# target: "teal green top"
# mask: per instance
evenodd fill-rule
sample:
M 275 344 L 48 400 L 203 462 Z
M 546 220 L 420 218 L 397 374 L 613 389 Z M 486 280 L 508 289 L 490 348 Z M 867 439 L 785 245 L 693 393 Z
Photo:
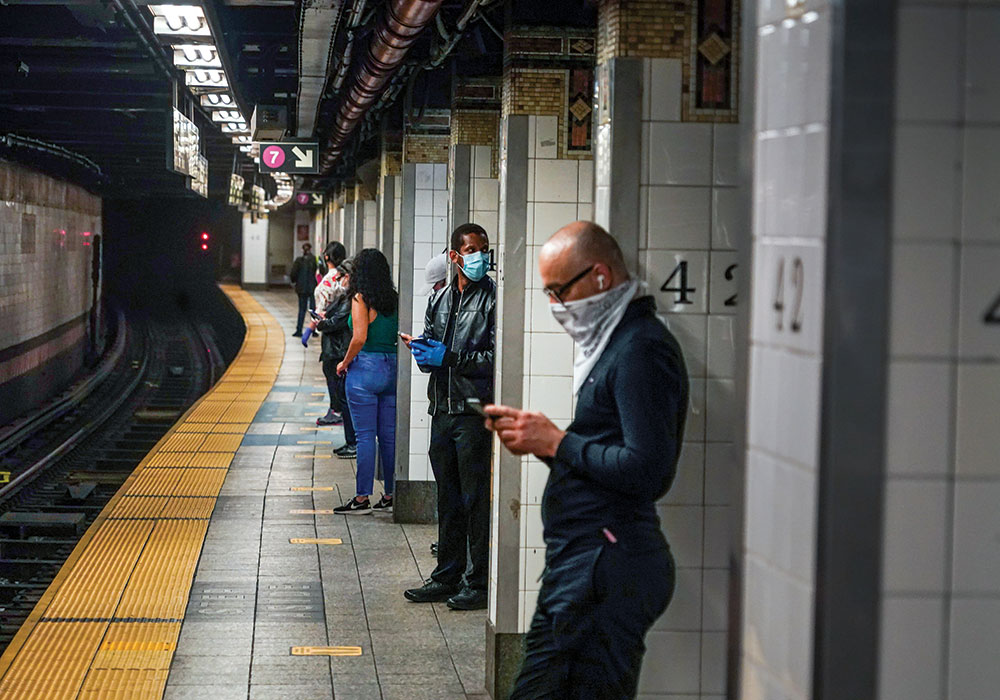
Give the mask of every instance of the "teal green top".
M 398 312 L 388 316 L 377 314 L 375 319 L 368 325 L 367 339 L 361 351 L 375 353 L 389 353 L 393 354 L 397 353 Z M 348 317 L 348 326 L 353 329 L 353 318 Z

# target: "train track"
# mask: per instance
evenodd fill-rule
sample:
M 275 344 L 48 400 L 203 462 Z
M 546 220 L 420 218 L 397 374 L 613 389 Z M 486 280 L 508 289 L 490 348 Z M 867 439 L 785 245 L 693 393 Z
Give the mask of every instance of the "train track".
M 57 400 L 32 421 L 0 435 L 0 471 L 11 473 L 9 483 L 0 485 L 0 653 L 5 649 L 89 525 L 145 455 L 198 397 L 212 385 L 225 367 L 210 327 L 178 316 L 148 320 L 137 314 L 126 322 L 119 313 L 115 344 L 100 372 L 102 376 L 83 391 L 66 392 L 71 401 Z

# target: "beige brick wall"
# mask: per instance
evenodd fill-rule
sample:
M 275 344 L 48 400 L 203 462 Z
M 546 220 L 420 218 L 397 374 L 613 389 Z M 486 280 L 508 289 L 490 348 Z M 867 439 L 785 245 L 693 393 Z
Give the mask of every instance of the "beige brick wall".
M 451 136 L 451 145 L 463 144 L 489 146 L 491 149 L 491 177 L 495 178 L 499 177 L 499 136 L 500 112 L 496 110 L 484 110 L 458 109 L 452 111 Z
M 450 135 L 446 134 L 414 134 L 406 133 L 403 139 L 403 158 L 405 162 L 416 163 L 447 163 L 449 158 Z
M 567 86 L 568 70 L 559 68 L 524 68 L 507 66 L 504 71 L 503 116 L 515 115 L 558 116 L 558 157 L 568 159 L 592 159 L 592 153 L 588 151 L 568 151 L 566 142 L 568 102 Z
M 402 152 L 399 150 L 390 150 L 384 147 L 381 153 L 381 175 L 384 177 L 398 175 L 401 173 L 402 159 Z
M 597 62 L 601 63 L 612 57 L 644 57 L 683 58 L 685 54 L 685 38 L 689 25 L 690 0 L 600 0 L 598 8 Z

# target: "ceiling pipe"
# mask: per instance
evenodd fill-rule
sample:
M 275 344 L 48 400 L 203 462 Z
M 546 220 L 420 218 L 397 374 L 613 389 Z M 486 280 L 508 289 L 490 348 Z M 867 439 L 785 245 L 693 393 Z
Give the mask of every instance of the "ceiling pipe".
M 443 0 L 391 0 L 381 15 L 372 35 L 369 47 L 358 68 L 350 88 L 344 95 L 321 161 L 322 169 L 326 172 L 332 167 L 343 152 L 346 142 L 368 110 L 377 100 L 388 82 L 399 67 L 411 46 L 424 28 L 433 19 Z

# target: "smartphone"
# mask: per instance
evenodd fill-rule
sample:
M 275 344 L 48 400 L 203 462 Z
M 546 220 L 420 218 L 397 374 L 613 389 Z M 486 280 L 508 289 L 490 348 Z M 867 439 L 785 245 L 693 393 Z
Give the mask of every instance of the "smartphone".
M 318 320 L 322 320 L 324 316 L 322 316 L 315 311 L 311 309 L 308 309 L 309 313 L 313 319 Z
M 465 405 L 477 414 L 484 418 L 490 419 L 493 416 L 488 415 L 484 410 L 480 400 L 477 398 L 467 398 L 465 401 Z

